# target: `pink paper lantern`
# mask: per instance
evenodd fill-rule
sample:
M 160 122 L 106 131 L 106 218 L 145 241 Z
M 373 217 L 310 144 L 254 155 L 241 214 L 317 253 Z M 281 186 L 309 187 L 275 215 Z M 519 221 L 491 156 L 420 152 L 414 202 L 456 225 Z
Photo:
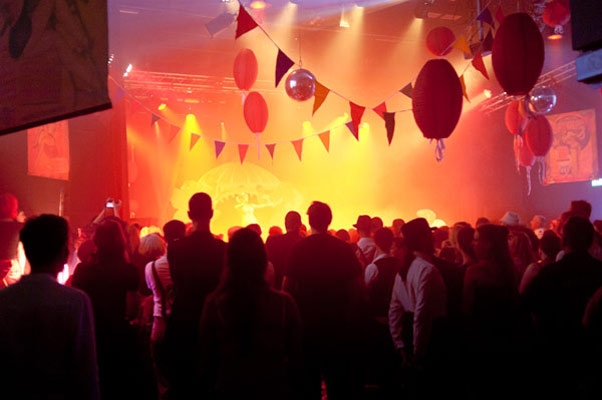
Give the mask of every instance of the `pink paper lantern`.
M 248 49 L 241 49 L 239 52 L 234 61 L 233 73 L 236 84 L 239 89 L 247 91 L 251 89 L 256 80 L 258 72 L 258 65 L 257 60 L 252 50 Z
M 268 108 L 264 99 L 260 93 L 256 92 L 252 92 L 245 98 L 244 109 L 244 117 L 248 127 L 253 133 L 258 134 L 264 131 L 268 121 Z

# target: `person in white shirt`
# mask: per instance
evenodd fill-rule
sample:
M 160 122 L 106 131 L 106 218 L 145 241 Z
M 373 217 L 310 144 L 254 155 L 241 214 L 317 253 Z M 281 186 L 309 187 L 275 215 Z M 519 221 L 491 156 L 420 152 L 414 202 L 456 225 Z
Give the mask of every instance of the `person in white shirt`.
M 356 224 L 352 225 L 356 228 L 360 238 L 357 243 L 357 247 L 356 255 L 364 268 L 373 262 L 376 252 L 376 246 L 372 237 L 372 221 L 369 215 L 360 215 L 357 220 Z
M 408 250 L 409 256 L 400 272 L 395 278 L 389 311 L 389 327 L 395 347 L 401 355 L 405 364 L 412 358 L 419 364 L 427 358 L 434 322 L 446 316 L 446 289 L 442 276 L 436 267 L 429 261 L 434 251 L 432 236 L 428 223 L 424 218 L 417 218 L 404 225 L 402 229 Z

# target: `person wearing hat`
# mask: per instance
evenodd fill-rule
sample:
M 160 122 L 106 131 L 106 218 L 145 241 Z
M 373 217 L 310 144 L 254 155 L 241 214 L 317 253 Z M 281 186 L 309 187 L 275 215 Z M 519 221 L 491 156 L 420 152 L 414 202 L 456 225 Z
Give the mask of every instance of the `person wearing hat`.
M 406 364 L 411 358 L 420 364 L 426 360 L 434 322 L 446 315 L 447 292 L 441 273 L 430 261 L 434 250 L 433 240 L 428 222 L 423 218 L 417 218 L 405 224 L 402 228 L 402 232 L 405 239 L 409 256 L 395 278 L 389 312 L 389 327 L 395 346 Z
M 503 225 L 510 226 L 516 226 L 521 225 L 521 219 L 519 214 L 513 211 L 509 211 L 504 214 L 504 215 L 500 220 L 500 221 Z
M 356 228 L 360 238 L 357 244 L 358 250 L 357 248 L 356 254 L 360 262 L 364 268 L 373 262 L 376 252 L 376 246 L 372 236 L 372 220 L 370 216 L 366 215 L 360 215 L 357 220 L 356 224 L 352 225 Z

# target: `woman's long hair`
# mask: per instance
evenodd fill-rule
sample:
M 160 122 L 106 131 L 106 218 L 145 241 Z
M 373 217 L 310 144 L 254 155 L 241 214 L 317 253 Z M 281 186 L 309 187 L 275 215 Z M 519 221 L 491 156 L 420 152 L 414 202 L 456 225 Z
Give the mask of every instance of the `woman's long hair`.
M 104 219 L 98 226 L 94 235 L 94 243 L 96 246 L 96 255 L 100 261 L 107 260 L 121 261 L 126 262 L 126 243 L 123 231 L 120 225 L 116 222 Z
M 508 242 L 509 231 L 506 227 L 490 224 L 477 227 L 477 232 L 479 236 L 479 240 L 485 240 L 488 244 L 488 253 L 482 258 L 478 261 L 484 261 L 493 265 L 495 269 L 494 272 L 499 274 L 507 282 L 516 285 L 517 280 L 513 262 L 510 252 Z M 482 255 L 477 255 L 483 257 Z

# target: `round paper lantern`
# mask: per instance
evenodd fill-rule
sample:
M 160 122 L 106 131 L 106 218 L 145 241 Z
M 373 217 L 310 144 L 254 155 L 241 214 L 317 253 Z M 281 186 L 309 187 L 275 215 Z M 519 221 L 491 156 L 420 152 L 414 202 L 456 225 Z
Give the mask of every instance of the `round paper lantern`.
M 544 86 L 537 86 L 531 91 L 529 101 L 529 109 L 533 112 L 537 114 L 546 114 L 550 112 L 555 106 L 557 101 L 557 97 L 555 92 L 552 88 Z
M 538 115 L 529 120 L 526 126 L 525 133 L 525 140 L 529 149 L 530 149 L 534 156 L 539 157 L 543 157 L 547 154 L 551 147 L 553 138 L 551 126 L 546 117 Z
M 518 153 L 519 164 L 525 168 L 534 166 L 535 161 L 535 157 L 534 155 L 523 140 L 519 140 Z
M 542 70 L 544 59 L 544 42 L 538 27 L 530 16 L 525 13 L 516 13 L 505 17 L 494 38 L 492 52 L 492 64 L 497 80 L 506 93 L 511 96 L 520 95 L 527 95 L 537 81 Z
M 505 113 L 505 123 L 507 128 L 510 133 L 515 135 L 522 134 L 522 128 L 526 119 L 523 115 L 521 115 L 520 109 L 522 101 L 520 100 L 513 100 L 508 106 Z
M 239 89 L 247 91 L 251 89 L 256 80 L 258 72 L 258 65 L 257 60 L 252 50 L 248 49 L 241 49 L 235 59 L 234 64 L 233 73 L 236 84 Z
M 544 11 L 542 16 L 544 21 L 548 26 L 553 27 L 560 26 L 564 25 L 569 22 L 570 18 L 570 8 L 568 0 L 554 0 L 546 4 Z
M 260 93 L 256 92 L 251 92 L 246 98 L 244 104 L 244 115 L 247 125 L 252 132 L 256 134 L 263 132 L 267 124 L 268 118 L 268 110 L 266 102 Z
M 298 101 L 305 101 L 313 97 L 315 92 L 315 76 L 309 71 L 305 69 L 296 69 L 289 74 L 285 82 L 285 89 L 288 96 L 292 99 Z
M 433 29 L 428 33 L 426 40 L 426 45 L 428 50 L 433 54 L 437 56 L 443 56 L 449 54 L 452 50 L 452 45 L 456 39 L 454 33 L 450 29 L 446 27 L 441 26 Z
M 446 59 L 435 59 L 427 62 L 420 71 L 415 83 L 412 100 L 412 109 L 415 121 L 425 137 L 429 139 L 443 139 L 449 137 L 455 128 L 461 115 L 463 96 L 461 84 L 452 65 Z

